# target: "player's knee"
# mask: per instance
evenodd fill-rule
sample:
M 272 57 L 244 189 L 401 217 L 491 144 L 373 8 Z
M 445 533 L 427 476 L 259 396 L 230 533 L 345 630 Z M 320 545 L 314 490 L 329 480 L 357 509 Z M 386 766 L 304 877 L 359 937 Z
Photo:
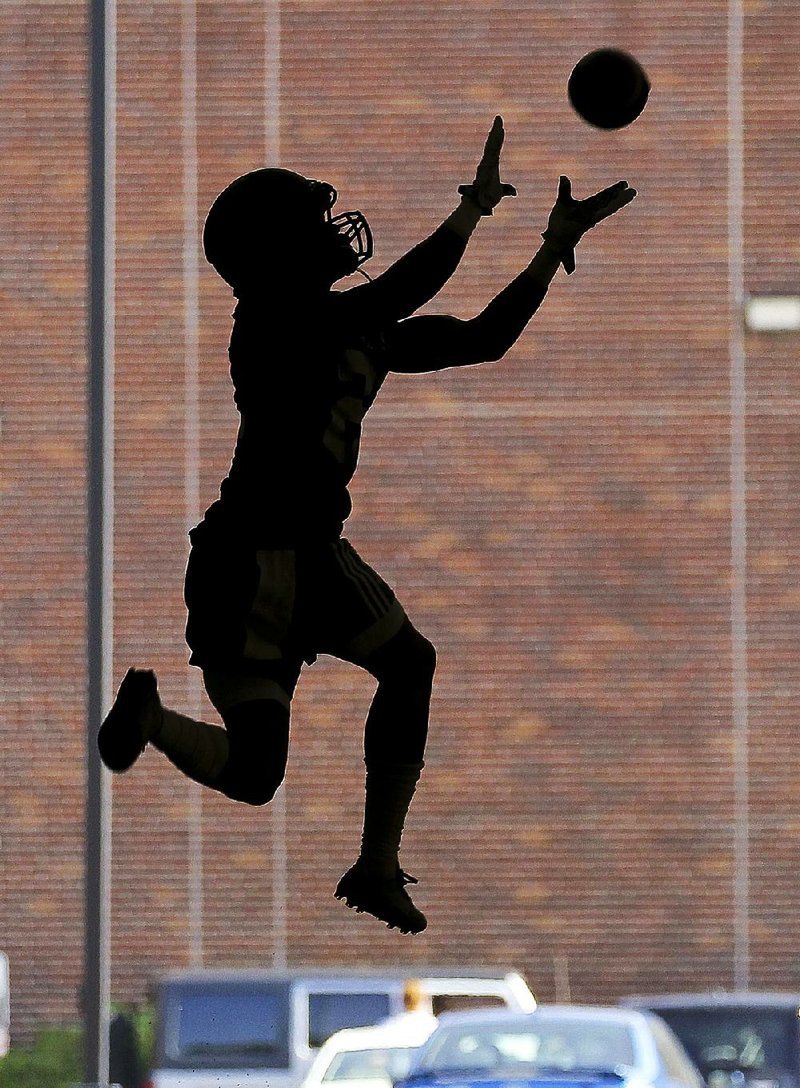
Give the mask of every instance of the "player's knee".
M 410 625 L 398 634 L 396 643 L 392 648 L 391 656 L 388 656 L 379 679 L 394 681 L 417 688 L 426 688 L 432 685 L 436 664 L 436 650 L 432 643 Z
M 283 780 L 285 769 L 285 762 L 278 762 L 272 765 L 254 764 L 244 755 L 234 751 L 214 786 L 231 799 L 256 807 L 264 806 L 272 800 Z
M 432 682 L 437 662 L 437 656 L 435 647 L 428 639 L 418 633 L 418 640 L 414 655 L 414 668 L 416 675 L 427 682 Z
M 406 619 L 398 632 L 386 643 L 371 655 L 364 664 L 367 669 L 382 683 L 410 685 L 416 688 L 432 685 L 436 664 L 436 651 L 432 643 L 424 636 Z
M 257 807 L 266 805 L 273 799 L 284 778 L 288 755 L 289 711 L 280 704 L 268 700 L 241 704 L 225 714 L 225 723 L 229 738 L 229 759 L 216 786 L 232 799 Z
M 272 801 L 283 779 L 283 774 L 267 773 L 250 773 L 241 776 L 237 786 L 239 795 L 236 799 L 255 807 L 262 807 Z
M 436 650 L 432 643 L 407 621 L 396 637 L 396 662 L 398 669 L 414 677 L 422 679 L 432 678 L 436 667 Z

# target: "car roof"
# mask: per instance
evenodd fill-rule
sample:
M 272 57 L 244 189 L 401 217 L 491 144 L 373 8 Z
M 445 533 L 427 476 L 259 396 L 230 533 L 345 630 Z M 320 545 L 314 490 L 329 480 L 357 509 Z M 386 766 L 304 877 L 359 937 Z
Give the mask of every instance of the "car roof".
M 513 968 L 495 967 L 478 967 L 422 968 L 416 971 L 412 968 L 399 968 L 395 965 L 384 967 L 371 967 L 342 969 L 330 967 L 313 967 L 281 969 L 263 967 L 235 968 L 188 968 L 169 971 L 159 975 L 157 981 L 161 983 L 199 983 L 213 981 L 312 981 L 316 980 L 329 981 L 341 980 L 352 981 L 362 980 L 403 982 L 412 977 L 418 979 L 503 979 L 507 976 L 518 974 Z
M 660 1010 L 732 1008 L 766 1008 L 789 1009 L 800 1008 L 800 994 L 788 992 L 710 991 L 703 993 L 685 993 L 636 996 L 622 999 L 621 1006 L 628 1008 Z
M 634 1026 L 644 1024 L 648 1018 L 643 1010 L 610 1006 L 572 1005 L 549 1005 L 539 1004 L 534 1011 L 521 1013 L 513 1010 L 491 1009 L 479 1009 L 455 1012 L 442 1012 L 439 1017 L 440 1026 L 468 1027 L 477 1024 L 519 1026 L 548 1019 L 569 1019 L 626 1024 Z

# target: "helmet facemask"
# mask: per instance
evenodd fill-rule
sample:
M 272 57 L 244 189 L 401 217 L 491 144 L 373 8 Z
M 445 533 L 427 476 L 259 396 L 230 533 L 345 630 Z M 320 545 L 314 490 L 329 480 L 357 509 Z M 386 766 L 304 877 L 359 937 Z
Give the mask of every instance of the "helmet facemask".
M 371 230 L 365 216 L 359 211 L 342 212 L 335 216 L 332 215 L 332 209 L 338 197 L 337 190 L 326 183 L 311 181 L 312 189 L 315 195 L 319 194 L 323 204 L 326 224 L 334 229 L 342 240 L 347 243 L 356 261 L 354 271 L 373 256 L 373 239 Z

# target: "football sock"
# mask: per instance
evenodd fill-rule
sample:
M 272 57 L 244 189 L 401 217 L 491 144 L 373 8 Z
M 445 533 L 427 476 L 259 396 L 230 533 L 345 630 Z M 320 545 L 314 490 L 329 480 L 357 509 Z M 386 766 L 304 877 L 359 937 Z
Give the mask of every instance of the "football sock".
M 371 870 L 380 876 L 391 877 L 397 873 L 399 848 L 405 820 L 424 762 L 411 764 L 381 763 L 367 762 L 365 807 L 361 851 L 361 858 Z
M 224 728 L 195 720 L 164 707 L 162 725 L 156 734 L 152 736 L 151 743 L 166 755 L 171 762 L 190 778 L 204 785 L 211 785 L 218 777 L 228 760 L 229 750 L 229 738 Z

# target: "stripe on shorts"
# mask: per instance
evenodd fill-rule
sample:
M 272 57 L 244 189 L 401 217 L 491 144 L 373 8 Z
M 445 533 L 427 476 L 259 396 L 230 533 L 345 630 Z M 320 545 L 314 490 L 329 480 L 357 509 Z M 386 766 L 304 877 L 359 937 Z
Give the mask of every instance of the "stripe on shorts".
M 377 618 L 381 617 L 392 604 L 392 594 L 384 587 L 376 574 L 371 569 L 360 563 L 356 553 L 343 541 L 337 549 L 340 566 L 347 577 L 358 587 L 361 598 Z

